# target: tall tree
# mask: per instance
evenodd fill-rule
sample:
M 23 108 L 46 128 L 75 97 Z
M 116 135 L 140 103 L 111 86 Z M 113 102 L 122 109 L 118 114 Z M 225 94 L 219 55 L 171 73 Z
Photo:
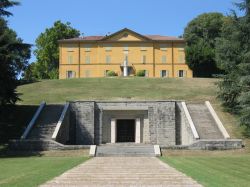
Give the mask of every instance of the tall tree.
M 69 22 L 65 23 L 63 23 L 60 21 L 56 21 L 52 27 L 45 30 L 45 32 L 41 33 L 36 40 L 36 49 L 34 53 L 37 59 L 37 61 L 32 69 L 32 73 L 34 78 L 43 79 L 54 79 L 58 78 L 59 58 L 59 53 L 58 40 L 62 39 L 66 39 L 70 38 L 79 37 L 80 33 L 79 31 L 71 27 Z
M 5 0 L 0 0 L 0 16 L 12 16 L 12 13 L 6 10 L 8 8 L 18 5 L 20 5 L 20 3 L 15 1 Z
M 222 37 L 217 41 L 216 50 L 216 58 L 219 66 L 225 71 L 225 75 L 222 80 L 219 84 L 220 89 L 219 96 L 223 101 L 223 105 L 231 111 L 236 113 L 240 115 L 241 124 L 246 126 L 250 131 L 250 10 L 250 0 L 244 0 L 243 2 L 235 4 L 240 8 L 238 9 L 245 11 L 245 15 L 241 17 L 237 17 L 236 13 L 234 11 L 227 21 L 227 24 L 223 26 Z
M 28 61 L 30 57 L 30 45 L 24 44 L 20 38 L 18 38 L 16 32 L 11 29 L 7 27 L 7 22 L 4 18 L 4 16 L 9 16 L 12 14 L 4 9 L 19 4 L 12 1 L 2 0 L 0 2 L 0 106 L 2 106 L 9 103 L 14 104 L 18 100 L 18 96 L 15 90 L 17 85 L 17 75 L 27 67 Z
M 221 33 L 221 29 L 225 18 L 221 13 L 206 13 L 200 15 L 196 18 L 189 22 L 184 32 L 184 37 L 187 42 L 186 51 L 186 60 L 190 68 L 193 70 L 194 76 L 199 77 L 210 77 L 214 74 L 221 72 L 217 67 L 215 60 L 215 47 L 216 39 L 220 37 Z

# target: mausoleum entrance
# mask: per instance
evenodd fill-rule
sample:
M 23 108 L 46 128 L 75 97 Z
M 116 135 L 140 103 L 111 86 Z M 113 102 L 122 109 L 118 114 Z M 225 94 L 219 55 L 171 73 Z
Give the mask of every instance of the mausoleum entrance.
M 117 138 L 116 142 L 135 142 L 135 119 L 117 119 L 117 130 L 116 134 L 117 134 L 116 138 Z

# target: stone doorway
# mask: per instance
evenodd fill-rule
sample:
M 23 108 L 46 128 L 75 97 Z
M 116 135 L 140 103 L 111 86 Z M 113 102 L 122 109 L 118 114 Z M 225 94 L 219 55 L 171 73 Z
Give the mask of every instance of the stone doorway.
M 116 135 L 117 133 L 117 138 L 116 142 L 135 142 L 135 120 L 133 119 L 118 119 L 117 122 L 117 130 Z

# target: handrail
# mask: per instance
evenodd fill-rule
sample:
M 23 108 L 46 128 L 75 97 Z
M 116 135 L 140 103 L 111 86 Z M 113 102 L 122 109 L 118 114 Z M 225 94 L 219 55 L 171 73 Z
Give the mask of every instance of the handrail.
M 199 139 L 199 136 L 194 124 L 190 114 L 188 110 L 185 102 L 181 102 L 182 106 L 184 110 L 185 116 L 186 116 L 188 121 L 194 137 L 195 139 Z
M 68 101 L 64 106 L 64 108 L 58 121 L 55 129 L 52 136 L 52 140 L 56 140 L 58 134 L 60 129 L 65 116 L 69 106 L 69 105 Z
M 216 124 L 221 132 L 223 136 L 225 139 L 229 139 L 230 137 L 228 133 L 220 120 L 212 106 L 209 101 L 205 101 L 205 105 L 206 105 L 209 111 L 216 123 Z
M 26 139 L 27 136 L 34 125 L 41 112 L 46 104 L 46 102 L 44 101 L 42 102 L 41 103 L 35 114 L 32 119 L 29 123 L 24 132 L 22 136 L 21 135 L 21 139 Z

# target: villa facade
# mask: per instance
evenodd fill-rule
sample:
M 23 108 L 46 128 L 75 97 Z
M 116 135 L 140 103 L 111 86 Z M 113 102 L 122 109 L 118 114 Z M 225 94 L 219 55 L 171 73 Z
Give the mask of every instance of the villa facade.
M 59 79 L 74 78 L 97 77 L 106 77 L 108 71 L 113 71 L 119 76 L 135 76 L 138 71 L 144 71 L 146 77 L 185 77 L 190 78 L 193 76 L 192 72 L 187 65 L 185 59 L 185 54 L 184 50 L 185 44 L 185 40 L 181 38 L 157 35 L 142 35 L 126 28 L 110 35 L 104 36 L 89 36 L 77 38 L 59 40 L 59 54 L 60 52 L 59 75 Z

